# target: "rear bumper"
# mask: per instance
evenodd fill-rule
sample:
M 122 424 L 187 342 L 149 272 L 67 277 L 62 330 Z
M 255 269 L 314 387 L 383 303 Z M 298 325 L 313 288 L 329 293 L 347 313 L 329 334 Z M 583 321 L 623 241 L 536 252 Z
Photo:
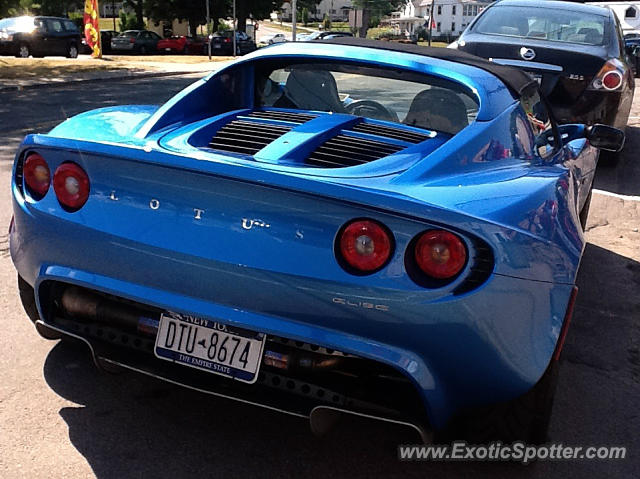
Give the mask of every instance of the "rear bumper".
M 352 290 L 349 285 L 303 277 L 277 277 L 269 272 L 210 262 L 117 237 L 57 218 L 33 215 L 27 205 L 14 198 L 15 225 L 10 234 L 10 251 L 18 273 L 34 287 L 41 317 L 48 326 L 64 329 L 46 307 L 43 285 L 53 282 L 70 283 L 161 309 L 187 313 L 266 333 L 270 337 L 280 337 L 342 351 L 395 369 L 408 379 L 421 401 L 428 424 L 440 429 L 458 409 L 512 399 L 530 389 L 544 373 L 554 351 L 572 286 L 519 279 L 495 275 L 474 292 L 430 303 L 414 294 L 372 288 L 366 292 Z M 115 346 L 87 339 L 92 348 L 101 349 L 98 355 L 135 369 L 182 383 L 181 376 L 189 374 L 183 366 L 171 367 L 171 374 L 154 369 L 160 361 L 128 353 L 122 357 Z M 392 306 L 384 312 L 370 308 L 372 299 Z M 269 295 L 256 293 L 267 287 Z
M 627 97 L 632 96 L 633 92 L 629 93 L 624 91 L 619 92 L 584 91 L 576 102 L 570 105 L 564 105 L 552 104 L 552 109 L 555 116 L 559 123 L 584 123 L 589 125 L 599 123 L 608 125 L 623 129 L 627 125 L 630 107 L 630 102 Z

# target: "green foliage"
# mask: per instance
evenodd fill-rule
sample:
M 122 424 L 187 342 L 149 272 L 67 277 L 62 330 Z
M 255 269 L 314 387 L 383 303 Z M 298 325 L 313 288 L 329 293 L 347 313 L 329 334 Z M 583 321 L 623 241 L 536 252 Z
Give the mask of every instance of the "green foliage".
M 126 13 L 124 10 L 120 12 L 119 19 L 119 31 L 133 30 L 140 29 L 135 13 Z
M 386 27 L 382 27 L 378 28 L 372 28 L 368 29 L 367 34 L 367 38 L 374 39 L 391 38 L 394 34 L 392 28 Z
M 77 11 L 73 12 L 69 12 L 68 17 L 75 23 L 78 28 L 80 32 L 84 32 L 84 15 L 82 11 Z
M 323 29 L 326 30 L 330 30 L 332 25 L 331 21 L 328 15 L 325 13 L 324 15 L 322 25 L 323 23 Z
M 309 11 L 306 7 L 302 9 L 301 18 L 304 25 L 307 26 L 309 21 Z

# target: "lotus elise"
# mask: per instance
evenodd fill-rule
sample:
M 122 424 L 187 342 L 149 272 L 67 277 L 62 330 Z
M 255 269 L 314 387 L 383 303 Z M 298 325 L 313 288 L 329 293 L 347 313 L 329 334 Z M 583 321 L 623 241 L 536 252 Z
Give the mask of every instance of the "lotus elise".
M 16 154 L 12 185 L 14 217 L 10 226 L 10 252 L 17 271 L 21 300 L 38 333 L 47 338 L 74 338 L 88 346 L 99 368 L 135 371 L 208 393 L 311 419 L 312 428 L 321 433 L 338 414 L 353 414 L 410 426 L 426 439 L 451 438 L 544 440 L 550 416 L 557 365 L 576 295 L 575 280 L 585 243 L 583 231 L 599 149 L 621 149 L 624 133 L 609 126 L 556 125 L 535 82 L 528 74 L 454 50 L 341 38 L 325 42 L 285 43 L 259 50 L 193 84 L 161 106 L 137 105 L 97 109 L 69 118 L 48 133 L 27 135 Z

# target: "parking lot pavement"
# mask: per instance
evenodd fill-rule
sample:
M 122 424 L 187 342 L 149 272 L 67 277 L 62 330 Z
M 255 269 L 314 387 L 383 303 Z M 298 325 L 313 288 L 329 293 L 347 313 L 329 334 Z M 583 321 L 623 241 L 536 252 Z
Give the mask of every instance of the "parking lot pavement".
M 552 440 L 568 445 L 617 445 L 629 448 L 624 461 L 540 462 L 527 467 L 498 463 L 398 463 L 395 444 L 417 442 L 417 437 L 404 429 L 350 419 L 342 421 L 335 432 L 323 440 L 312 437 L 305 421 L 265 410 L 214 398 L 137 375 L 108 376 L 96 373 L 85 350 L 38 338 L 18 302 L 15 272 L 9 259 L 6 233 L 0 236 L 0 374 L 0 477 L 97 477 L 101 478 L 213 476 L 228 477 L 464 477 L 468 476 L 500 478 L 599 477 L 633 478 L 640 469 L 640 416 L 637 410 L 640 393 L 640 232 L 640 163 L 636 154 L 640 145 L 640 127 L 629 128 L 627 148 L 616 166 L 600 166 L 587 231 L 588 243 L 578 277 L 580 291 L 575 315 L 563 354 L 559 388 L 551 427 Z M 9 180 L 14 150 L 26 132 L 45 131 L 59 121 L 82 110 L 121 103 L 160 103 L 198 77 L 191 76 L 99 84 L 89 89 L 59 87 L 13 95 L 0 94 L 0 118 L 10 120 L 0 123 L 0 185 L 0 225 L 8 225 L 11 214 Z M 640 109 L 640 99 L 634 106 L 634 116 Z

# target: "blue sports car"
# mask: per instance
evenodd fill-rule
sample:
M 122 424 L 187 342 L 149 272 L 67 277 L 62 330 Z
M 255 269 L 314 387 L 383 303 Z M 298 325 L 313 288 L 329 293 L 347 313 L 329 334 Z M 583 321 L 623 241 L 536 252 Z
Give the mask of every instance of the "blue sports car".
M 623 132 L 607 126 L 556 125 L 534 81 L 525 73 L 454 50 L 339 38 L 327 42 L 287 43 L 261 49 L 191 85 L 162 106 L 109 107 L 76 115 L 45 134 L 28 135 L 16 154 L 12 186 L 14 216 L 10 228 L 10 249 L 24 306 L 39 333 L 46 338 L 74 338 L 87 344 L 97 365 L 105 369 L 128 369 L 209 393 L 309 418 L 316 432 L 326 429 L 336 414 L 348 413 L 412 426 L 426 439 L 544 441 L 551 410 L 557 364 L 576 295 L 575 280 L 585 243 L 583 231 L 599 149 L 621 149 Z

